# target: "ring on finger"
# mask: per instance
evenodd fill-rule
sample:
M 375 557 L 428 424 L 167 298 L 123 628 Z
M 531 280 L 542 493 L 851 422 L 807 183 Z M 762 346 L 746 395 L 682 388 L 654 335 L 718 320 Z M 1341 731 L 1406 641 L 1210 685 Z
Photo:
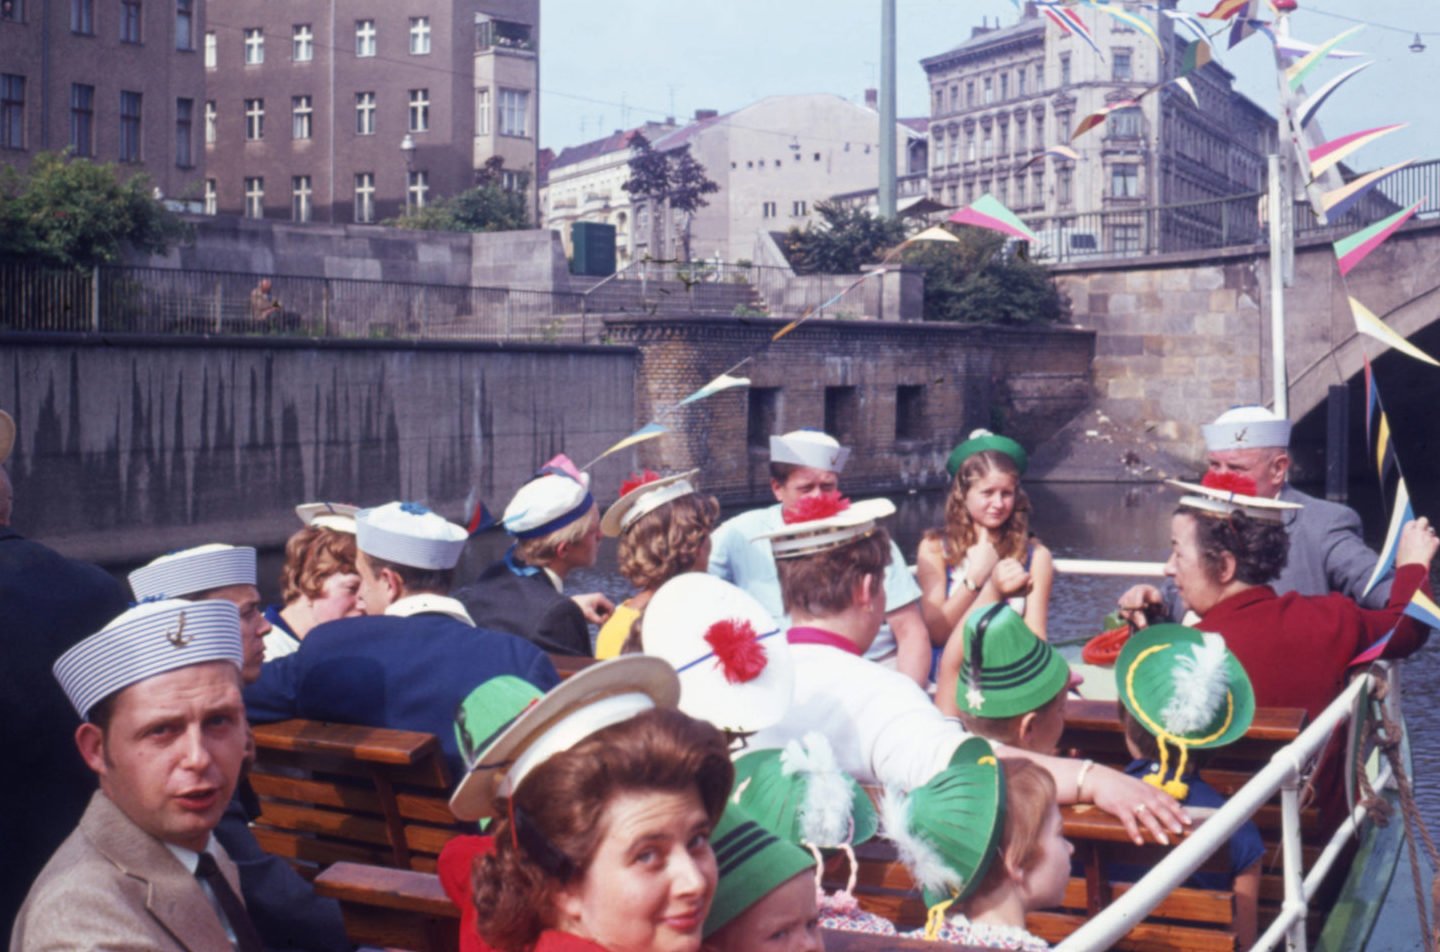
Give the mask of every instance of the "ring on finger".
M 1133 809 L 1135 813 L 1142 813 L 1148 811 L 1148 807 L 1145 803 L 1140 803 L 1135 805 Z

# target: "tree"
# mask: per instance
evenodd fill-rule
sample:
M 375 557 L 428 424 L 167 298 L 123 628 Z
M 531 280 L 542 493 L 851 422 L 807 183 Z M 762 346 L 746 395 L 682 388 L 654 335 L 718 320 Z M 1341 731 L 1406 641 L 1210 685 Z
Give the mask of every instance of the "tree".
M 54 268 L 87 269 L 119 260 L 126 247 L 145 253 L 163 253 L 188 235 L 188 226 L 155 197 L 151 180 L 143 172 L 120 182 L 116 166 L 71 158 L 65 153 L 42 152 L 36 155 L 27 174 L 9 166 L 0 168 L 0 260 L 18 260 Z
M 958 242 L 921 242 L 908 247 L 902 254 L 903 262 L 925 268 L 924 319 L 932 321 L 1013 324 L 1064 321 L 1069 309 L 1045 268 L 1013 253 L 1005 237 L 993 232 L 964 227 L 954 229 Z
M 688 146 L 669 152 L 656 152 L 644 134 L 637 133 L 631 140 L 632 155 L 629 161 L 629 177 L 621 186 L 635 200 L 651 201 L 651 248 L 655 246 L 654 237 L 659 207 L 663 204 L 683 216 L 682 239 L 683 258 L 688 262 L 691 257 L 691 229 L 694 213 L 710 204 L 703 196 L 719 192 L 719 185 L 708 178 L 705 168 L 690 152 Z
M 468 232 L 493 232 L 529 229 L 531 225 L 527 196 L 530 176 L 525 172 L 517 172 L 514 189 L 504 188 L 503 158 L 494 155 L 475 175 L 475 186 L 453 196 L 438 200 L 385 223 L 396 227 L 419 230 Z
M 864 266 L 880 259 L 887 250 L 903 240 L 905 233 L 904 225 L 897 220 L 876 218 L 866 211 L 829 201 L 818 201 L 814 207 L 820 221 L 808 223 L 804 230 L 793 226 L 782 240 L 782 249 L 797 273 L 852 274 L 860 272 Z

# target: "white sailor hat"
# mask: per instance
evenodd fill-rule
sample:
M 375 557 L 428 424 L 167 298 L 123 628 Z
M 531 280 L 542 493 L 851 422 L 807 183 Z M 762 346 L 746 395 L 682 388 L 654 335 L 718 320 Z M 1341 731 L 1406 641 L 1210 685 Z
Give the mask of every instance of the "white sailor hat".
M 508 533 L 519 539 L 539 538 L 563 528 L 588 514 L 595 503 L 587 485 L 569 476 L 556 473 L 546 473 L 523 485 L 506 508 L 502 522 Z
M 1202 425 L 1201 430 L 1207 451 L 1219 451 L 1258 448 L 1288 448 L 1292 424 L 1264 407 L 1256 405 L 1247 405 L 1232 408 L 1221 414 L 1213 423 Z
M 1207 472 L 1199 484 L 1170 479 L 1166 483 L 1187 493 L 1180 499 L 1179 506 L 1209 515 L 1224 517 L 1236 512 L 1241 512 L 1258 521 L 1270 523 L 1283 523 L 1285 513 L 1303 508 L 1301 504 L 1258 496 L 1254 479 L 1237 474 Z
M 782 514 L 786 524 L 781 528 L 755 536 L 752 541 L 769 540 L 774 559 L 798 558 L 840 547 L 874 532 L 880 519 L 891 515 L 897 510 L 889 499 L 879 498 L 852 503 L 834 491 L 816 496 L 805 497 Z
M 0 464 L 4 464 L 9 457 L 14 445 L 16 434 L 16 425 L 12 416 L 5 411 L 0 410 Z
M 232 585 L 253 585 L 257 583 L 256 552 L 253 547 L 207 544 L 166 554 L 131 572 L 128 576 L 130 586 L 137 600 L 160 598 L 178 598 Z
M 840 445 L 837 440 L 822 431 L 810 429 L 802 429 L 782 435 L 770 437 L 770 461 L 813 468 L 836 473 L 842 472 L 850 454 L 850 450 Z
M 603 534 L 609 537 L 618 537 L 644 516 L 666 504 L 696 491 L 692 480 L 700 470 L 694 469 L 684 473 L 663 478 L 648 470 L 638 477 L 633 476 L 622 484 L 620 498 L 606 510 L 602 518 L 601 527 Z
M 680 710 L 730 732 L 754 732 L 780 723 L 791 706 L 794 688 L 794 671 L 785 631 L 751 594 L 715 576 L 697 571 L 680 575 L 662 584 L 646 607 L 642 632 L 643 653 L 665 659 L 676 669 L 681 683 Z
M 124 688 L 169 671 L 209 661 L 228 661 L 243 670 L 244 657 L 238 609 L 228 600 L 211 600 L 198 602 L 170 599 L 143 603 L 119 615 L 99 631 L 70 648 L 53 665 L 53 674 L 82 720 L 97 703 Z
M 297 505 L 295 509 L 297 515 L 305 526 L 314 526 L 352 534 L 356 533 L 355 515 L 360 511 L 358 506 L 340 503 L 322 502 L 316 502 Z
M 452 568 L 458 563 L 469 535 L 464 528 L 451 522 L 419 503 L 395 501 L 381 506 L 359 510 L 355 515 L 357 546 L 361 552 L 389 562 L 427 570 L 446 570 Z

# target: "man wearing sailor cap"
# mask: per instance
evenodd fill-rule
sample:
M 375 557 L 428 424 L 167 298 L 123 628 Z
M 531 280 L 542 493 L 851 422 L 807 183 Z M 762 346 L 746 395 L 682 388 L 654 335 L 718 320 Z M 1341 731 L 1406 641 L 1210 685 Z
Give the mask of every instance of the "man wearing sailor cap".
M 1296 504 L 1303 507 L 1285 512 L 1284 521 L 1289 541 L 1288 557 L 1279 577 L 1270 585 L 1278 595 L 1293 592 L 1303 595 L 1343 594 L 1367 608 L 1382 609 L 1387 603 L 1394 572 L 1387 574 L 1368 594 L 1364 593 L 1379 556 L 1363 542 L 1360 516 L 1347 506 L 1310 496 L 1293 488 L 1287 479 L 1291 461 L 1288 450 L 1292 424 L 1264 407 L 1252 405 L 1232 408 L 1202 428 L 1208 470 L 1219 473 L 1232 473 L 1253 479 L 1258 496 Z M 1179 620 L 1185 611 L 1172 582 L 1167 580 L 1161 588 L 1137 584 L 1120 599 L 1121 612 L 1137 619 L 1148 608 L 1153 620 Z
M 65 653 L 54 665 L 54 675 L 84 723 L 74 733 L 83 762 L 99 777 L 99 786 L 79 824 L 41 872 L 16 920 L 10 945 L 13 950 L 72 949 L 241 950 L 259 952 L 263 947 L 237 894 L 237 874 L 227 855 L 210 835 L 234 791 L 246 748 L 246 722 L 239 684 L 244 656 L 237 609 L 225 601 L 162 600 L 132 608 Z
M 462 602 L 448 596 L 455 566 L 469 537 L 467 531 L 415 502 L 394 502 L 355 514 L 361 595 L 371 615 L 334 620 L 314 627 L 294 653 L 265 664 L 257 682 L 246 689 L 245 699 L 250 718 L 258 723 L 299 717 L 435 734 L 454 777 L 465 770 L 453 729 L 454 710 L 475 686 L 497 675 L 515 675 L 546 691 L 560 680 L 549 658 L 535 646 L 509 634 L 477 627 Z
M 839 490 L 839 478 L 851 452 L 828 434 L 815 430 L 799 430 L 770 437 L 771 489 L 778 503 L 772 506 L 743 513 L 726 521 L 714 531 L 708 571 L 750 592 L 776 619 L 786 619 L 776 566 L 768 541 L 757 537 L 782 527 L 782 508 L 794 505 L 800 499 Z M 865 657 L 891 665 L 923 686 L 928 684 L 931 661 L 930 637 L 919 609 L 921 592 L 897 546 L 891 543 L 891 561 L 885 572 L 886 622 Z

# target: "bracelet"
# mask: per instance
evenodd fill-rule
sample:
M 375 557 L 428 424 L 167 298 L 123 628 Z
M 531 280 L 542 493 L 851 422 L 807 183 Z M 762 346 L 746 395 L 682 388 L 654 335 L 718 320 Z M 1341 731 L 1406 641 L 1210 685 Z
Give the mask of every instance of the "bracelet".
M 1095 765 L 1095 761 L 1087 759 L 1082 764 L 1077 775 L 1076 782 L 1076 794 L 1075 803 L 1083 802 L 1083 784 L 1088 773 Z
M 962 573 L 961 579 L 963 587 L 972 593 L 979 593 L 981 589 L 979 585 L 975 584 L 966 573 Z

